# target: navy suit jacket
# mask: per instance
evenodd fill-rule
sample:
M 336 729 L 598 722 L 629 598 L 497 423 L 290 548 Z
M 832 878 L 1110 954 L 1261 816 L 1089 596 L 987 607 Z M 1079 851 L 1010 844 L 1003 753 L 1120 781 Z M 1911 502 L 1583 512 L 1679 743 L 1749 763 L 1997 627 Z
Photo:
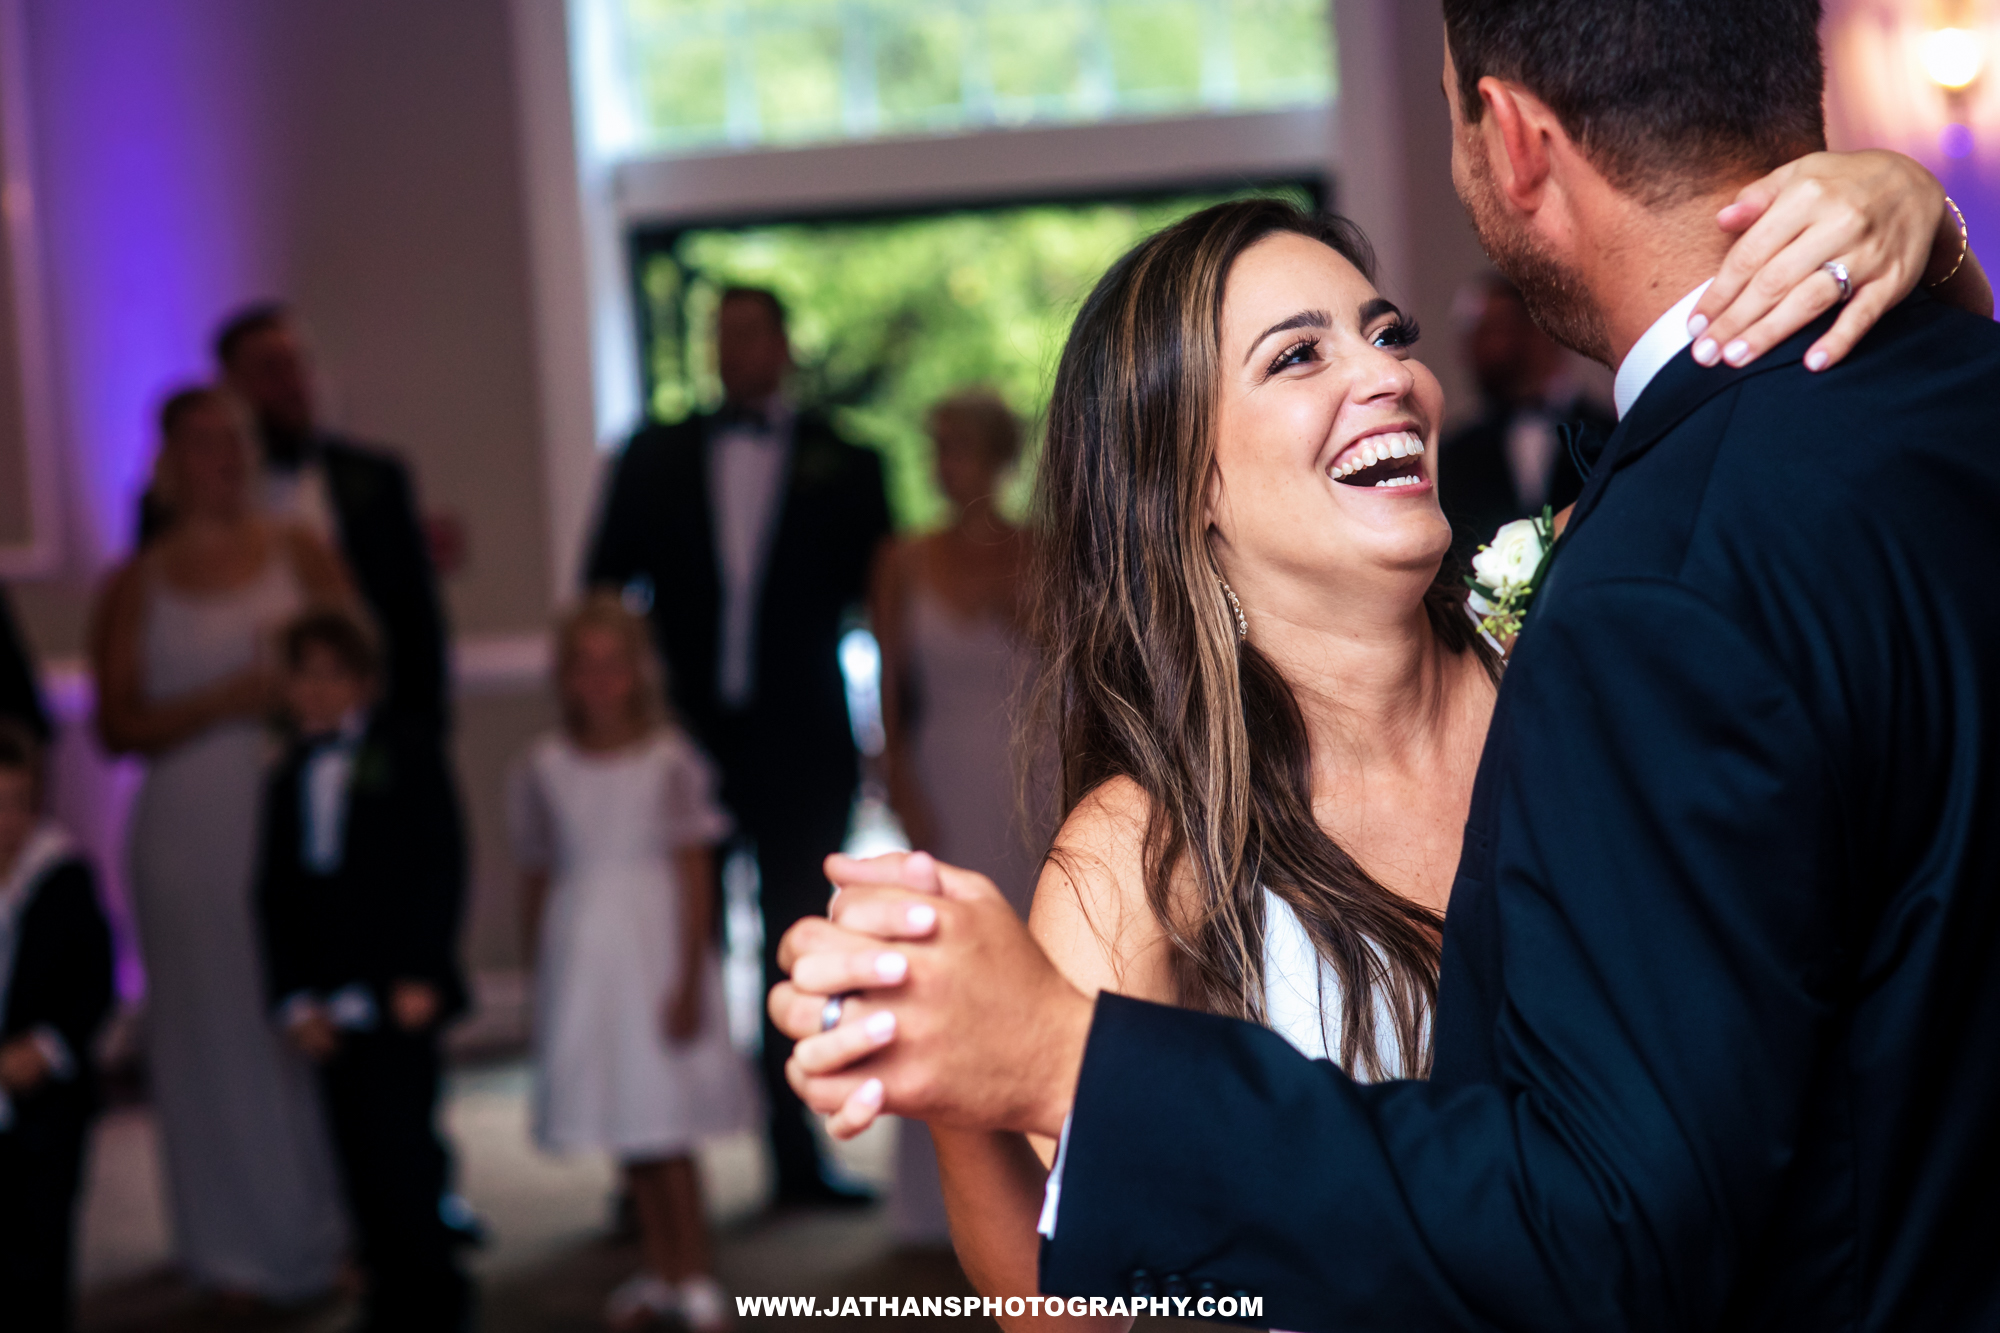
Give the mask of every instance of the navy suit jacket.
M 2000 326 L 1917 296 L 1891 313 L 1844 365 L 1814 376 L 1799 363 L 1818 326 L 1746 370 L 1700 370 L 1684 352 L 1645 390 L 1598 462 L 1500 691 L 1446 923 L 1433 1080 L 1362 1086 L 1249 1024 L 1108 997 L 1100 1003 L 1076 1097 L 1057 1235 L 1044 1252 L 1043 1285 L 1054 1293 L 1246 1291 L 1265 1297 L 1264 1319 L 1297 1330 L 1977 1330 L 2000 1322 L 2000 902 Z

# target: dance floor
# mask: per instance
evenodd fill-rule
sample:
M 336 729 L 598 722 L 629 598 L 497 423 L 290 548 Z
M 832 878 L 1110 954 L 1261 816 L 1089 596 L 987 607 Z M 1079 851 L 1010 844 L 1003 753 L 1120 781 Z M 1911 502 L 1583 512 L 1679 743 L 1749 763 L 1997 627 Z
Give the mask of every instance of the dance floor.
M 637 1247 L 610 1227 L 612 1171 L 600 1158 L 552 1159 L 534 1151 L 527 1136 L 527 1072 L 519 1063 L 507 1062 L 457 1070 L 451 1075 L 445 1115 L 459 1159 L 462 1189 L 492 1228 L 491 1244 L 476 1257 L 483 1333 L 600 1333 L 603 1297 L 637 1266 Z M 172 1273 L 153 1122 L 144 1106 L 113 1110 L 101 1124 L 91 1168 L 82 1237 L 82 1333 L 341 1333 L 353 1323 L 353 1303 L 345 1298 L 286 1314 L 224 1310 L 191 1294 Z M 746 1137 L 716 1143 L 703 1157 L 723 1282 L 737 1294 L 946 1296 L 971 1292 L 948 1250 L 899 1248 L 879 1207 L 852 1212 L 770 1212 L 763 1207 L 767 1168 L 757 1140 Z M 994 1329 L 987 1319 L 746 1319 L 745 1327 L 806 1323 L 818 1330 Z M 838 1150 L 848 1171 L 878 1186 L 887 1184 L 893 1140 L 886 1124 Z M 1176 1323 L 1140 1320 L 1142 1329 Z

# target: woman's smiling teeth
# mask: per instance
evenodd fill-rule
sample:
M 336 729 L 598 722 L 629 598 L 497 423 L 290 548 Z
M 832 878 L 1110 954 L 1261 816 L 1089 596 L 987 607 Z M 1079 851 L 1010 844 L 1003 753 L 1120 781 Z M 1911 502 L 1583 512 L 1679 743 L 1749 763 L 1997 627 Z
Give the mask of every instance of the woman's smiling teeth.
M 1346 484 L 1389 488 L 1416 485 L 1424 481 L 1420 465 L 1413 461 L 1425 453 L 1425 445 L 1416 433 L 1404 431 L 1381 434 L 1368 438 L 1356 449 L 1349 452 L 1343 462 L 1329 470 L 1329 479 Z M 1359 480 L 1350 480 L 1372 469 L 1381 470 L 1376 477 Z

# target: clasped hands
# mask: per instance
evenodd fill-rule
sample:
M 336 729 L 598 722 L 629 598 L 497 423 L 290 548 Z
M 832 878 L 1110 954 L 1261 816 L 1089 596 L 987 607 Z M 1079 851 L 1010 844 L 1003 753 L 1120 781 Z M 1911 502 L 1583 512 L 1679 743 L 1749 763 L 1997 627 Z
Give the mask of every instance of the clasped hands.
M 1091 1021 L 1093 1002 L 1060 974 L 989 879 L 917 852 L 861 860 L 832 855 L 824 866 L 837 891 L 827 917 L 800 920 L 781 939 L 778 960 L 791 979 L 772 988 L 768 1003 L 774 1025 L 798 1042 L 786 1066 L 789 1083 L 809 1107 L 830 1117 L 829 1131 L 841 1139 L 860 1133 L 883 1111 L 949 1128 L 1007 1130 L 1057 1136 L 1069 1111 Z M 821 1031 L 829 999 L 843 997 L 837 1026 Z
M 287 1035 L 293 1046 L 315 1063 L 324 1063 L 336 1054 L 341 1042 L 341 1033 L 325 1005 L 315 1002 L 300 1007 L 287 1021 Z M 391 987 L 389 997 L 390 1016 L 396 1028 L 406 1032 L 416 1032 L 428 1027 L 438 1018 L 440 995 L 431 983 L 408 979 L 398 981 Z

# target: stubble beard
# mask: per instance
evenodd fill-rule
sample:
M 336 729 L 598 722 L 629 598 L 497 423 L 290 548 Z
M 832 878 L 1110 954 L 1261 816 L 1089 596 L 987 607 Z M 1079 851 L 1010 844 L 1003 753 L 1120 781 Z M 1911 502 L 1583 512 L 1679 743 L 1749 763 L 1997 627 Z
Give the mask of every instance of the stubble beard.
M 1465 163 L 1466 184 L 1460 192 L 1481 245 L 1491 262 L 1520 292 L 1529 315 L 1541 329 L 1563 346 L 1607 366 L 1611 364 L 1611 348 L 1606 326 L 1580 275 L 1551 251 L 1546 242 L 1527 229 L 1514 223 L 1503 207 L 1487 163 L 1475 153 Z

